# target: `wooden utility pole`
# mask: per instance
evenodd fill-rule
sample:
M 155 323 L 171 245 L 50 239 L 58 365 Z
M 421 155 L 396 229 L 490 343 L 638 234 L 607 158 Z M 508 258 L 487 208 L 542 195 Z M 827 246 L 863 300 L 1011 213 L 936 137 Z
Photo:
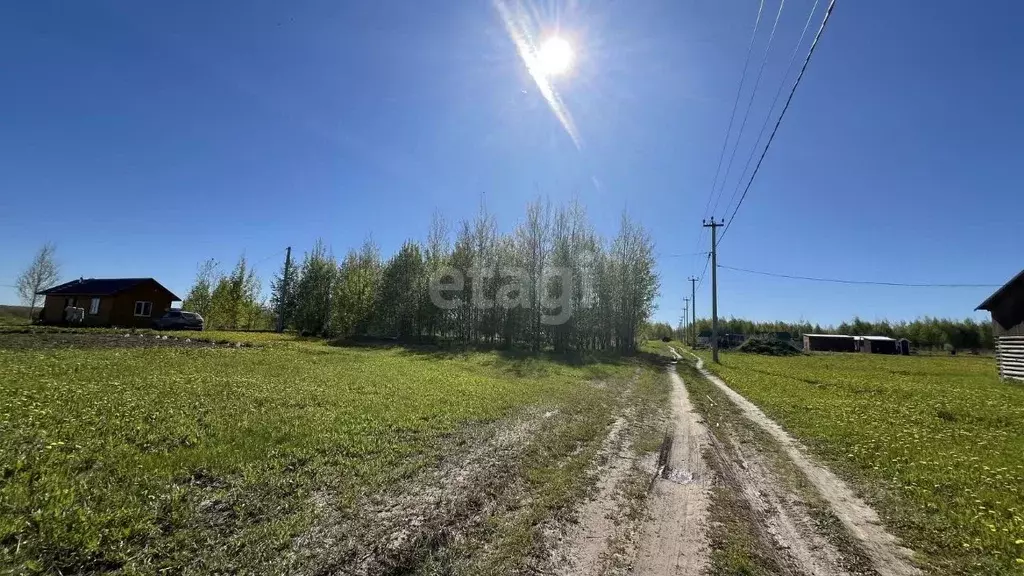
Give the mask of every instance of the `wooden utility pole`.
M 717 312 L 717 228 L 725 225 L 724 220 L 721 222 L 716 222 L 713 218 L 709 221 L 704 221 L 702 226 L 711 228 L 711 241 L 712 245 L 711 256 L 712 280 L 712 355 L 714 363 L 719 363 L 718 323 Z
M 291 256 L 291 247 L 286 247 L 286 257 L 283 272 L 281 285 L 282 289 L 290 289 L 290 277 L 292 265 Z M 284 301 L 278 302 L 278 313 L 276 330 L 279 334 L 284 331 L 284 316 L 283 312 L 287 307 L 289 303 Z M 280 297 L 286 298 L 291 295 L 282 293 Z
M 692 305 L 691 310 L 691 321 L 690 325 L 691 335 L 691 347 L 696 348 L 697 341 L 696 322 L 696 310 L 695 287 L 698 279 L 692 276 L 687 279 L 691 282 L 691 287 L 692 291 L 691 298 Z
M 689 309 L 689 304 L 690 298 L 684 297 L 684 308 L 683 323 L 682 340 L 685 341 L 688 339 L 688 331 Z

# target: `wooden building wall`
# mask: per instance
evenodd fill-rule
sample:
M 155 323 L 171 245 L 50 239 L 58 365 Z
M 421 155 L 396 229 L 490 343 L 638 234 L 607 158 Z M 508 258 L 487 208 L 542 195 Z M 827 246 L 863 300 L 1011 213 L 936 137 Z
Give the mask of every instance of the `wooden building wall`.
M 837 352 L 856 352 L 858 349 L 855 339 L 851 336 L 818 336 L 804 335 L 804 350 L 809 352 L 814 351 Z
M 1001 377 L 1024 380 L 1024 322 L 1006 331 L 1008 333 L 996 338 L 997 350 L 997 359 Z

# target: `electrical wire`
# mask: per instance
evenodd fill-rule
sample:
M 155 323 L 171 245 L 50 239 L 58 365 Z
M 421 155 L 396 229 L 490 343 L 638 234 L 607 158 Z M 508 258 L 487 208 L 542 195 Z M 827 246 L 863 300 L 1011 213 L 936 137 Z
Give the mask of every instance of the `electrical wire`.
M 710 263 L 711 257 L 710 252 L 706 259 L 704 268 L 699 278 L 696 289 L 698 290 L 702 285 L 704 279 Z
M 764 4 L 764 0 L 761 0 L 759 6 L 754 28 L 748 46 L 739 84 L 727 128 L 726 134 L 720 154 L 713 182 L 705 208 L 704 213 L 705 219 L 718 183 L 718 180 L 733 126 L 747 72 L 754 43 L 763 11 Z
M 764 0 L 761 0 L 760 3 L 753 31 L 750 38 L 741 75 L 724 140 L 712 185 L 710 189 L 704 210 L 703 217 L 706 218 L 717 186 L 722 164 L 729 141 L 731 132 L 742 93 L 742 89 L 744 84 L 753 48 L 763 11 L 764 4 Z M 699 248 L 703 235 L 703 228 L 701 228 L 698 233 L 695 250 Z
M 836 0 L 831 0 L 823 18 L 822 22 L 812 42 L 806 57 L 785 104 L 745 188 L 722 233 L 720 241 L 724 238 L 731 226 L 739 209 L 744 201 L 770 147 L 777 133 L 783 119 L 791 104 L 797 88 L 805 73 L 814 52 L 836 4 Z
M 997 288 L 1003 286 L 999 284 L 972 284 L 968 283 L 952 284 L 929 284 L 855 280 L 824 278 L 793 275 L 784 274 L 760 271 L 718 264 L 719 268 L 759 275 L 791 279 L 832 283 L 863 285 L 870 285 L 900 287 L 933 288 Z
M 778 88 L 769 107 L 763 123 L 745 164 L 735 188 L 726 206 L 727 211 L 739 193 L 745 176 L 750 168 L 771 119 L 773 111 L 786 85 L 785 79 L 789 77 L 791 71 L 810 25 L 819 4 L 820 0 L 815 0 L 809 12 L 800 36 L 792 52 Z
M 284 253 L 287 249 L 282 249 L 275 253 L 265 257 L 251 264 L 250 267 L 254 268 L 260 264 L 272 258 L 279 256 Z
M 729 161 L 721 181 L 721 186 L 711 212 L 712 216 L 716 212 L 728 180 L 735 157 L 741 142 L 742 138 L 756 94 L 763 76 L 764 69 L 768 60 L 779 21 L 785 5 L 785 0 L 780 0 L 780 4 L 765 50 L 748 102 L 743 118 L 741 122 Z
M 659 257 L 665 258 L 669 258 L 690 257 L 709 254 L 709 252 L 705 251 L 703 252 L 682 253 L 674 254 L 670 254 L 662 255 Z

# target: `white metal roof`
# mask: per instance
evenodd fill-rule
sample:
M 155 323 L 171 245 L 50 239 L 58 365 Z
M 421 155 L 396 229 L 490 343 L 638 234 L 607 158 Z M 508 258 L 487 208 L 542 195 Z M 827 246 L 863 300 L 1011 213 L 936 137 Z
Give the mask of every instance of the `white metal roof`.
M 804 334 L 804 336 L 827 338 L 845 338 L 862 339 L 872 341 L 896 341 L 892 338 L 883 336 L 852 336 L 848 335 L 826 334 Z

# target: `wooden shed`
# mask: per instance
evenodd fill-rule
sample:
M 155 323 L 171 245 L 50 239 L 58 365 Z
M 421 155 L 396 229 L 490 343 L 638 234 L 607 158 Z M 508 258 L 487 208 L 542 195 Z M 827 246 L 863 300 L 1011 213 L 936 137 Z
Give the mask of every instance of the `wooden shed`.
M 899 344 L 896 339 L 884 336 L 857 336 L 855 339 L 859 351 L 863 353 L 882 354 L 900 354 L 900 349 Z
M 993 333 L 996 344 L 999 369 L 1001 377 L 1024 380 L 1024 269 L 977 307 L 976 310 L 984 310 L 991 312 Z
M 838 352 L 853 352 L 857 351 L 857 343 L 853 336 L 845 335 L 821 334 L 803 334 L 804 351 L 809 352 L 815 351 Z

